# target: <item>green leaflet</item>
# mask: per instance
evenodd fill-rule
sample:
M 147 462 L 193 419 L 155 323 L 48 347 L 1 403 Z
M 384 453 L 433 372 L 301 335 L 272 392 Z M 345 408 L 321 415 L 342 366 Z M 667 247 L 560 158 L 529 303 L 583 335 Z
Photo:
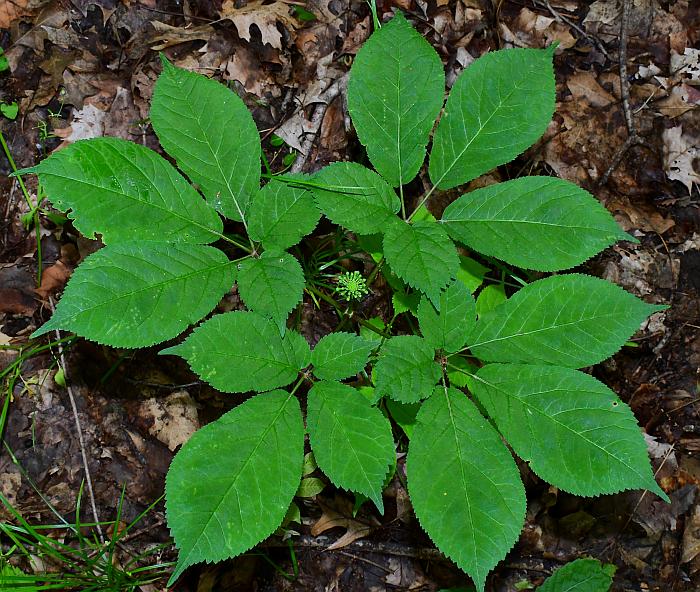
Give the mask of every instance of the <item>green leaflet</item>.
M 376 397 L 388 396 L 397 401 L 405 403 L 413 403 L 430 396 L 434 386 L 440 378 L 440 367 L 434 362 L 434 348 L 422 338 L 414 335 L 403 335 L 394 337 L 386 341 L 381 350 L 375 368 Z
M 465 345 L 476 321 L 476 304 L 467 287 L 459 281 L 455 281 L 440 293 L 440 302 L 439 313 L 426 298 L 422 299 L 418 307 L 417 315 L 420 325 L 420 329 L 427 343 L 436 349 L 441 349 L 451 353 L 458 351 Z
M 301 238 L 312 232 L 318 223 L 321 213 L 316 206 L 312 195 L 308 190 L 290 185 L 273 179 L 253 197 L 250 208 L 248 230 L 251 239 L 261 242 L 266 249 L 283 250 L 298 243 Z
M 554 46 L 544 49 L 511 49 L 489 52 L 473 62 L 457 79 L 452 88 L 443 113 L 434 135 L 429 167 L 430 180 L 440 189 L 448 189 L 465 183 L 516 157 L 535 142 L 544 132 L 551 119 L 555 104 L 555 84 L 552 63 Z
M 179 551 L 179 559 L 168 585 L 172 584 L 188 566 L 203 561 L 220 561 L 241 554 L 274 532 L 284 518 L 300 482 L 303 459 L 304 427 L 298 401 L 287 392 L 276 390 L 249 399 L 193 435 L 173 459 L 166 480 L 166 506 L 168 522 Z
M 328 334 L 321 339 L 312 352 L 311 357 L 314 375 L 323 380 L 340 380 L 348 378 L 363 370 L 368 361 L 369 355 L 376 345 L 361 337 L 350 333 L 337 332 Z
M 562 276 L 555 276 L 536 281 L 524 287 L 504 303 L 480 317 L 469 340 L 470 348 L 473 354 L 485 361 L 535 363 L 577 368 L 593 365 L 615 354 L 649 315 L 666 307 L 647 304 L 614 284 L 600 279 L 580 274 L 570 274 Z
M 392 419 L 399 425 L 409 439 L 412 438 L 414 428 L 416 424 L 416 419 L 422 403 L 400 403 L 389 398 L 385 400 L 386 407 L 390 414 Z
M 537 592 L 608 592 L 611 586 L 616 567 L 611 564 L 603 564 L 595 559 L 584 558 L 573 561 L 559 568 L 547 579 L 543 585 L 537 588 Z
M 615 493 L 627 489 L 646 488 L 669 501 L 654 479 L 644 438 L 631 410 L 606 386 L 587 374 L 567 368 L 510 364 L 490 364 L 481 369 L 472 383 L 473 391 L 510 445 L 519 456 L 530 463 L 532 470 L 544 480 L 572 494 L 586 496 Z
M 256 391 L 260 392 L 287 385 L 295 379 L 308 360 L 308 347 L 301 336 L 291 331 L 287 332 L 284 338 L 280 337 L 279 331 L 273 322 L 253 312 L 236 311 L 215 316 L 201 325 L 181 344 L 161 351 L 161 355 L 177 355 L 187 360 L 193 371 L 214 387 L 223 392 L 238 393 Z
M 69 330 L 94 341 L 116 347 L 145 347 L 173 338 L 211 311 L 226 292 L 232 287 L 235 276 L 235 266 L 221 251 L 205 245 L 175 244 L 143 241 L 110 245 L 87 257 L 73 274 L 51 319 L 32 334 L 36 337 L 57 329 Z
M 445 287 L 456 274 L 459 267 L 459 261 L 456 249 L 443 228 L 435 222 L 417 222 L 411 225 L 397 221 L 386 229 L 383 243 L 385 256 L 391 268 L 403 281 L 425 293 L 435 306 L 439 307 L 440 290 Z
M 211 243 L 220 236 L 223 226 L 218 215 L 168 162 L 154 151 L 140 145 L 116 138 L 97 138 L 76 142 L 50 156 L 34 167 L 20 172 L 38 174 L 50 200 L 57 209 L 72 210 L 69 215 L 77 229 L 88 238 L 94 238 L 95 233 L 101 234 L 104 244 L 120 241 L 152 240 L 191 243 Z
M 308 478 L 303 478 L 300 483 L 299 487 L 295 493 L 295 497 L 311 498 L 321 493 L 326 486 L 326 484 L 323 480 L 313 477 Z
M 190 179 L 200 187 L 208 202 L 228 218 L 238 221 L 245 220 L 249 202 L 260 186 L 260 138 L 254 121 L 242 100 L 233 92 L 221 84 L 193 72 L 177 68 L 163 58 L 163 71 L 155 86 L 150 115 L 152 125 L 164 149 L 177 160 L 178 167 L 186 173 Z
M 244 302 L 249 309 L 262 315 L 270 317 L 280 328 L 280 332 L 284 334 L 286 319 L 294 307 L 301 301 L 305 284 L 304 274 L 300 264 L 294 256 L 285 252 L 266 251 L 260 258 L 247 258 L 239 264 L 239 272 L 237 281 L 240 294 Z
M 524 521 L 526 505 L 525 492 L 516 463 L 497 432 L 479 413 L 475 407 L 461 391 L 451 389 L 438 389 L 419 411 L 407 457 L 407 473 L 409 493 L 416 515 L 422 526 L 437 546 L 472 578 L 478 590 L 483 591 L 487 573 L 504 557 L 518 539 Z
M 466 286 L 472 294 L 482 285 L 484 278 L 490 269 L 471 258 L 459 254 L 460 265 L 455 277 Z
M 452 238 L 486 255 L 498 258 L 515 266 L 542 271 L 556 271 L 576 266 L 618 240 L 633 239 L 621 230 L 607 210 L 589 193 L 573 184 L 557 178 L 535 176 L 522 178 L 493 185 L 463 195 L 445 209 L 441 221 Z
M 358 52 L 351 70 L 348 86 L 348 108 L 360 141 L 366 146 L 369 159 L 380 174 L 394 187 L 406 184 L 414 178 L 424 161 L 429 135 L 442 105 L 445 81 L 442 63 L 436 52 L 411 26 L 399 11 L 392 20 L 374 33 Z
M 395 220 L 395 214 L 400 210 L 400 201 L 392 187 L 376 173 L 356 163 L 348 162 L 337 162 L 324 167 L 312 179 L 320 185 L 337 188 L 333 191 L 314 186 L 311 190 L 320 209 L 333 222 L 359 234 L 371 234 L 383 232 L 389 224 Z
M 476 309 L 478 317 L 480 318 L 486 313 L 493 310 L 501 304 L 507 301 L 507 297 L 505 293 L 505 286 L 502 284 L 491 284 L 484 287 L 480 292 L 476 300 Z
M 356 389 L 340 383 L 320 381 L 309 390 L 307 406 L 307 428 L 317 464 L 336 486 L 363 494 L 373 501 L 382 514 L 383 512 L 382 490 L 386 476 L 395 456 L 394 443 L 390 423 L 378 408 L 372 406 Z

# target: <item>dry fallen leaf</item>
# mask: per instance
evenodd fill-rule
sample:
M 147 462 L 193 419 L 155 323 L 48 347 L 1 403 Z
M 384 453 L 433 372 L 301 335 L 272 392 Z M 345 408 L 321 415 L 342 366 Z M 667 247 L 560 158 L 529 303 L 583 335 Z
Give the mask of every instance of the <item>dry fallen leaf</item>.
M 0 4 L 0 29 L 6 29 L 16 20 L 23 16 L 31 15 L 51 0 L 3 0 Z
M 270 4 L 264 4 L 264 0 L 255 0 L 240 8 L 235 8 L 235 0 L 225 0 L 219 13 L 221 18 L 230 20 L 236 28 L 240 37 L 249 42 L 251 38 L 250 31 L 250 25 L 256 25 L 261 33 L 263 43 L 270 44 L 273 48 L 282 49 L 282 35 L 277 28 L 278 21 L 290 31 L 295 30 L 298 25 L 297 21 L 290 15 L 290 6 L 283 2 L 274 2 Z
M 567 80 L 567 87 L 575 98 L 584 98 L 592 105 L 596 107 L 606 107 L 615 101 L 614 97 L 603 88 L 597 81 L 594 75 L 591 72 L 584 71 L 577 72 Z
M 659 101 L 656 104 L 660 112 L 667 117 L 672 118 L 678 117 L 700 105 L 700 91 L 694 87 L 687 84 L 681 84 L 672 88 L 669 96 Z
M 327 548 L 329 550 L 334 550 L 342 548 L 361 538 L 368 536 L 373 530 L 372 526 L 355 519 L 344 516 L 335 510 L 321 503 L 323 514 L 311 528 L 311 535 L 316 536 L 328 530 L 338 527 L 346 529 L 346 533 Z
M 700 552 L 700 504 L 696 504 L 691 515 L 687 518 L 683 535 L 683 542 L 681 563 L 687 563 L 694 559 Z
M 202 25 L 194 27 L 177 27 L 169 25 L 159 21 L 152 21 L 152 26 L 158 34 L 149 40 L 152 49 L 156 51 L 160 51 L 169 47 L 192 41 L 208 41 L 211 37 L 215 35 L 215 29 L 209 25 Z
M 139 413 L 140 417 L 152 422 L 148 429 L 149 433 L 165 444 L 172 451 L 188 440 L 193 433 L 200 428 L 196 403 L 186 390 L 174 392 L 163 399 L 150 398 L 141 404 Z
M 694 169 L 694 161 L 700 157 L 700 139 L 683 134 L 682 125 L 671 128 L 665 129 L 662 136 L 664 145 L 664 168 L 669 179 L 682 182 L 691 194 L 694 184 L 700 183 L 700 174 Z
M 59 260 L 55 264 L 44 269 L 41 278 L 41 285 L 34 291 L 45 301 L 49 296 L 63 288 L 72 273 L 72 269 Z

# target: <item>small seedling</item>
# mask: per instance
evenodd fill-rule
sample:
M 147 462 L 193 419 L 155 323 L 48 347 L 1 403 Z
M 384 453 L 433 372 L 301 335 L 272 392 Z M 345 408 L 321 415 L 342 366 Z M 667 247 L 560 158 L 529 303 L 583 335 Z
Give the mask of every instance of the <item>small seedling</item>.
M 185 358 L 195 373 L 223 393 L 259 392 L 193 435 L 174 458 L 166 480 L 167 520 L 181 554 L 171 582 L 192 564 L 239 556 L 274 532 L 284 520 L 301 482 L 306 431 L 319 468 L 333 484 L 369 499 L 383 512 L 382 491 L 396 461 L 390 416 L 410 438 L 406 465 L 408 488 L 416 516 L 435 544 L 483 589 L 488 573 L 516 543 L 525 519 L 526 495 L 514 454 L 522 458 L 539 477 L 565 491 L 587 497 L 643 487 L 668 500 L 654 479 L 644 439 L 631 410 L 605 385 L 578 369 L 601 362 L 618 351 L 648 315 L 665 307 L 647 304 L 611 283 L 576 272 L 533 280 L 515 268 L 555 273 L 575 267 L 618 240 L 632 240 L 592 195 L 565 180 L 536 176 L 511 180 L 462 194 L 436 220 L 425 207 L 435 192 L 459 187 L 516 157 L 540 138 L 554 113 L 553 48 L 494 51 L 474 61 L 456 80 L 444 104 L 445 78 L 440 57 L 400 13 L 371 36 L 354 60 L 348 86 L 349 111 L 372 168 L 353 162 L 335 162 L 313 175 L 274 176 L 261 188 L 261 141 L 253 119 L 238 96 L 221 84 L 165 63 L 154 93 L 150 119 L 163 147 L 187 178 L 154 150 L 113 137 L 79 141 L 24 172 L 37 173 L 55 207 L 69 211 L 75 228 L 91 239 L 99 233 L 106 247 L 91 255 L 75 271 L 52 318 L 35 335 L 62 329 L 116 348 L 146 347 L 175 338 L 192 325 L 200 323 L 183 341 L 160 352 Z M 355 274 L 337 280 L 344 299 L 360 298 L 381 272 L 394 293 L 394 306 L 405 306 L 406 323 L 378 323 L 338 304 L 330 290 L 308 278 L 290 248 L 306 241 L 323 214 L 366 250 L 365 264 L 374 266 L 364 285 Z M 341 329 L 324 336 L 312 350 L 299 331 L 297 310 L 305 292 L 334 306 Z M 205 318 L 235 282 L 246 309 Z M 423 166 L 432 136 L 427 172 L 432 186 L 415 201 L 403 191 Z M 480 288 L 488 270 L 459 250 L 458 244 L 492 262 L 502 279 Z M 238 223 L 239 234 L 225 234 L 221 216 Z

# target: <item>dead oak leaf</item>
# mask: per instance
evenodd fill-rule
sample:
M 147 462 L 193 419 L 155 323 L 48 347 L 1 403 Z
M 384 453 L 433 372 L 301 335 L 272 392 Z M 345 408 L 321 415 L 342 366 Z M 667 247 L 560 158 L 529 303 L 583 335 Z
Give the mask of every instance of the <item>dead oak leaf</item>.
M 50 0 L 5 0 L 0 3 L 0 28 L 8 28 L 12 22 L 24 16 L 31 15 Z
M 264 4 L 264 0 L 255 0 L 240 8 L 236 8 L 234 0 L 225 0 L 219 13 L 222 20 L 226 19 L 231 21 L 236 28 L 240 37 L 249 42 L 251 38 L 250 31 L 250 25 L 256 25 L 261 32 L 262 42 L 270 45 L 276 49 L 282 49 L 282 35 L 277 27 L 278 22 L 291 31 L 295 30 L 299 24 L 290 14 L 290 6 L 283 2 L 274 2 L 270 4 Z

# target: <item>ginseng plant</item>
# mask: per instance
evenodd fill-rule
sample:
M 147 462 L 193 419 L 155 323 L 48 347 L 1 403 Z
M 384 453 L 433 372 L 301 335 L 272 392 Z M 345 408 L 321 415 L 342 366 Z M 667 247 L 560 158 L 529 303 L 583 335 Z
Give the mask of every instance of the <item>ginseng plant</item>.
M 257 393 L 194 434 L 175 456 L 166 479 L 167 519 L 180 555 L 171 583 L 190 565 L 238 556 L 276 531 L 287 514 L 301 480 L 306 433 L 319 468 L 334 485 L 369 500 L 383 513 L 382 491 L 396 468 L 396 444 L 391 425 L 403 426 L 410 441 L 405 469 L 410 497 L 418 520 L 435 544 L 484 590 L 487 574 L 517 542 L 525 517 L 526 495 L 514 454 L 524 460 L 536 475 L 564 491 L 587 497 L 643 487 L 668 500 L 654 479 L 643 435 L 629 407 L 602 383 L 580 369 L 602 362 L 622 347 L 648 315 L 665 307 L 645 303 L 610 282 L 579 273 L 531 275 L 517 291 L 482 284 L 486 270 L 469 254 L 507 270 L 557 272 L 575 267 L 616 241 L 631 239 L 592 195 L 565 180 L 544 176 L 524 177 L 482 187 L 458 196 L 436 220 L 426 207 L 434 193 L 458 187 L 515 158 L 541 137 L 554 111 L 553 48 L 495 50 L 474 61 L 456 80 L 445 104 L 445 75 L 438 55 L 400 13 L 374 33 L 359 52 L 350 72 L 347 106 L 370 165 L 336 161 L 312 175 L 269 175 L 261 188 L 261 141 L 254 122 L 241 99 L 224 85 L 164 62 L 152 102 L 151 121 L 161 145 L 177 166 L 146 147 L 111 137 L 76 142 L 22 173 L 37 173 L 55 207 L 68 212 L 75 228 L 90 238 L 100 235 L 105 246 L 79 264 L 52 317 L 34 336 L 61 329 L 119 349 L 145 347 L 176 338 L 194 324 L 185 339 L 159 353 L 184 358 L 199 377 L 223 393 Z M 338 293 L 312 282 L 289 249 L 309 239 L 323 214 L 366 254 L 357 272 L 343 276 Z M 339 330 L 325 335 L 311 348 L 299 330 L 297 310 L 305 296 L 336 305 Z M 358 304 L 381 274 L 394 289 L 391 319 L 368 318 Z M 235 283 L 245 308 L 206 318 Z M 432 138 L 424 195 L 410 198 L 405 188 L 422 168 Z

